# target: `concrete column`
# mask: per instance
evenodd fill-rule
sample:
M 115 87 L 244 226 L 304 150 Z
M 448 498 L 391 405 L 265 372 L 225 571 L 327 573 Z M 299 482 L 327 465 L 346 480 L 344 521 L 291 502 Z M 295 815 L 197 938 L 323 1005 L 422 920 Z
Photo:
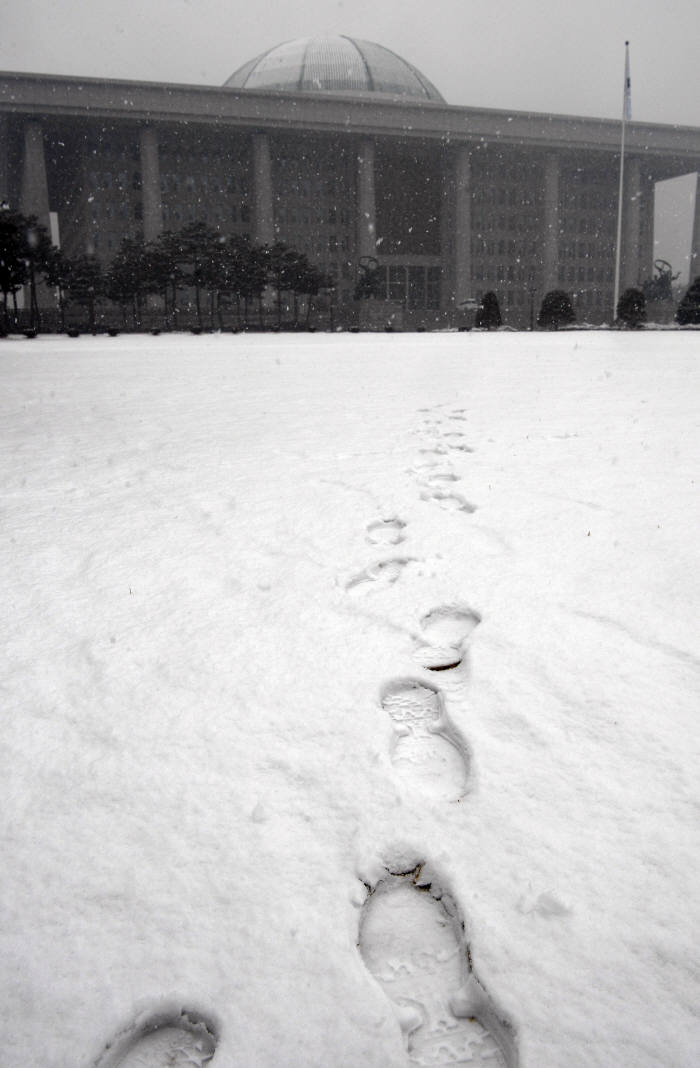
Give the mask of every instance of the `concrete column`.
M 471 153 L 469 145 L 459 145 L 454 162 L 454 291 L 457 304 L 472 296 L 472 200 Z
M 455 214 L 454 163 L 453 152 L 446 147 L 443 151 L 442 168 L 442 183 L 440 213 L 440 248 L 441 270 L 441 309 L 447 313 L 454 308 L 456 299 L 455 286 L 454 253 L 454 218 Z
M 559 196 L 560 172 L 560 160 L 556 154 L 548 153 L 545 160 L 544 189 L 544 222 L 543 245 L 543 274 L 542 285 L 544 293 L 559 287 L 559 243 L 560 221 Z
M 38 222 L 50 230 L 48 184 L 44 149 L 43 132 L 41 125 L 35 121 L 28 121 L 24 129 L 24 151 L 20 192 L 20 202 L 19 209 L 22 214 L 37 216 Z
M 376 255 L 376 242 L 377 238 L 376 227 L 375 174 L 375 147 L 372 141 L 365 139 L 360 144 L 357 157 L 358 166 L 357 177 L 357 243 L 358 257 Z
M 692 283 L 696 278 L 700 276 L 700 174 L 697 174 L 696 181 L 694 216 L 689 267 L 689 283 Z
M 653 277 L 654 247 L 654 211 L 655 183 L 653 177 L 647 173 L 642 176 L 641 189 L 642 198 L 641 203 L 639 259 L 639 283 Z
M 155 240 L 163 231 L 162 209 L 162 200 L 160 184 L 159 157 L 159 142 L 157 130 L 152 127 L 144 127 L 140 131 L 141 194 L 142 198 L 143 229 L 144 241 L 149 242 Z
M 0 114 L 0 205 L 4 202 L 10 204 L 11 192 L 9 186 L 10 169 L 9 168 L 9 117 L 5 114 Z
M 274 223 L 272 174 L 269 136 L 264 133 L 254 133 L 252 139 L 253 188 L 252 190 L 253 215 L 252 240 L 256 245 L 274 244 Z
M 622 240 L 622 251 L 620 277 L 620 296 L 626 288 L 638 285 L 640 268 L 640 231 L 642 198 L 641 167 L 639 159 L 625 157 L 623 192 Z

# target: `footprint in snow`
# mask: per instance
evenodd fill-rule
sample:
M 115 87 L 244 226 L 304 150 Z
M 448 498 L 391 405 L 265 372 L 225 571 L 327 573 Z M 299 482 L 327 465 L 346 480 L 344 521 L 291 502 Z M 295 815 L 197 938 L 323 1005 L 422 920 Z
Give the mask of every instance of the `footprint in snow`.
M 414 650 L 414 659 L 424 667 L 432 671 L 443 671 L 459 667 L 464 658 L 467 641 L 476 627 L 481 621 L 481 617 L 469 607 L 460 605 L 448 605 L 434 608 L 421 619 L 421 629 L 425 641 Z
M 373 564 L 352 578 L 346 585 L 346 591 L 354 595 L 359 595 L 390 586 L 398 580 L 406 564 L 410 562 L 410 558 L 394 558 Z
M 111 1043 L 96 1063 L 95 1068 L 203 1068 L 211 1063 L 215 1053 L 216 1041 L 214 1028 L 199 1016 L 184 1012 L 155 1015 L 144 1023 L 130 1028 Z
M 418 459 L 414 465 L 417 467 L 432 467 L 444 462 L 447 449 L 439 446 L 434 447 L 418 449 Z
M 427 474 L 427 480 L 430 485 L 436 485 L 456 483 L 460 480 L 459 476 L 451 472 L 439 471 Z
M 473 514 L 476 510 L 476 506 L 470 502 L 460 494 L 452 492 L 447 492 L 435 488 L 421 494 L 422 499 L 427 500 L 433 500 L 441 507 L 445 510 L 452 512 L 464 512 L 468 514 Z
M 406 1041 L 409 1063 L 417 1068 L 437 1068 L 449 1065 L 468 1065 L 472 1068 L 514 1068 L 517 1058 L 513 1032 L 509 1025 L 501 1019 L 491 999 L 474 974 L 459 911 L 451 896 L 429 882 L 421 882 L 421 870 L 419 866 L 414 871 L 398 875 L 389 874 L 372 889 L 365 903 L 360 923 L 359 946 L 365 965 L 397 1009 L 397 1016 Z
M 372 544 L 387 545 L 393 545 L 401 543 L 404 539 L 403 532 L 407 524 L 398 518 L 392 517 L 392 518 L 376 520 L 368 525 L 366 529 L 366 540 Z
M 474 448 L 468 445 L 465 440 L 465 434 L 460 431 L 450 431 L 441 435 L 441 439 L 448 449 L 469 453 L 474 453 Z
M 413 679 L 399 679 L 385 688 L 381 701 L 382 706 L 391 719 L 395 731 L 390 753 L 392 764 L 412 790 L 436 800 L 459 801 L 467 792 L 469 784 L 469 750 L 448 718 L 440 693 L 435 688 Z

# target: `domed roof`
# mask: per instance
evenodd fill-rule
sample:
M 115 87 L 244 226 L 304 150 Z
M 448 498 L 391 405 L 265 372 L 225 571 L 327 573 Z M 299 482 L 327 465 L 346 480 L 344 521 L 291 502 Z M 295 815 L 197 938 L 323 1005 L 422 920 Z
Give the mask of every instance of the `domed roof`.
M 444 103 L 443 97 L 427 78 L 409 63 L 391 51 L 377 44 L 344 36 L 302 38 L 279 44 L 242 66 L 224 84 L 229 87 L 256 90 L 260 89 L 293 92 L 312 92 L 377 93 L 397 95 Z

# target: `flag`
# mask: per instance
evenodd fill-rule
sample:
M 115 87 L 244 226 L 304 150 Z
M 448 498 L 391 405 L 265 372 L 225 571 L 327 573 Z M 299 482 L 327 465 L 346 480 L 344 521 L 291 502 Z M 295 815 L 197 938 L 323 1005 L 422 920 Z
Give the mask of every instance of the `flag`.
M 624 94 L 624 118 L 630 121 L 632 117 L 631 106 L 631 83 L 630 72 L 629 49 L 629 42 L 625 42 L 626 51 L 625 58 L 625 71 Z

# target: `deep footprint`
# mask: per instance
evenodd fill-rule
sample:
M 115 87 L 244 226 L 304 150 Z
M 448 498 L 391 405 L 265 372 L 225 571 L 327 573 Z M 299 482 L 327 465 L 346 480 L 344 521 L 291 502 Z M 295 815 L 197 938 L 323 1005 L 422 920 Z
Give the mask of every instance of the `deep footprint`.
M 346 585 L 346 591 L 355 595 L 367 593 L 371 590 L 389 586 L 396 582 L 404 568 L 410 559 L 405 558 L 398 558 L 379 562 L 365 569 L 349 581 Z
M 512 1031 L 499 1017 L 491 1000 L 471 970 L 470 957 L 457 907 L 449 895 L 430 885 L 420 886 L 420 868 L 407 874 L 386 876 L 370 894 L 365 904 L 360 927 L 359 948 L 365 964 L 391 1001 L 398 1006 L 398 1015 L 407 1045 L 410 1064 L 424 1068 L 441 1068 L 448 1065 L 475 1068 L 515 1068 L 517 1057 Z
M 418 646 L 414 652 L 414 659 L 424 667 L 434 671 L 442 671 L 456 668 L 463 662 L 465 646 L 472 632 L 481 621 L 480 615 L 467 606 L 448 605 L 435 608 L 421 619 L 421 629 L 426 643 Z
M 393 517 L 388 519 L 382 519 L 374 521 L 367 526 L 366 533 L 367 541 L 373 544 L 382 544 L 393 545 L 401 543 L 404 539 L 403 532 L 407 523 L 397 518 Z
M 390 754 L 392 763 L 408 784 L 422 795 L 438 800 L 459 801 L 467 791 L 469 783 L 469 752 L 450 722 L 438 691 L 416 680 L 396 680 L 384 692 L 381 704 L 391 719 L 396 731 Z
M 215 1033 L 213 1027 L 197 1016 L 183 1012 L 179 1014 L 156 1016 L 146 1023 L 124 1034 L 109 1046 L 105 1053 L 96 1063 L 95 1068 L 203 1068 L 211 1063 L 216 1049 Z

